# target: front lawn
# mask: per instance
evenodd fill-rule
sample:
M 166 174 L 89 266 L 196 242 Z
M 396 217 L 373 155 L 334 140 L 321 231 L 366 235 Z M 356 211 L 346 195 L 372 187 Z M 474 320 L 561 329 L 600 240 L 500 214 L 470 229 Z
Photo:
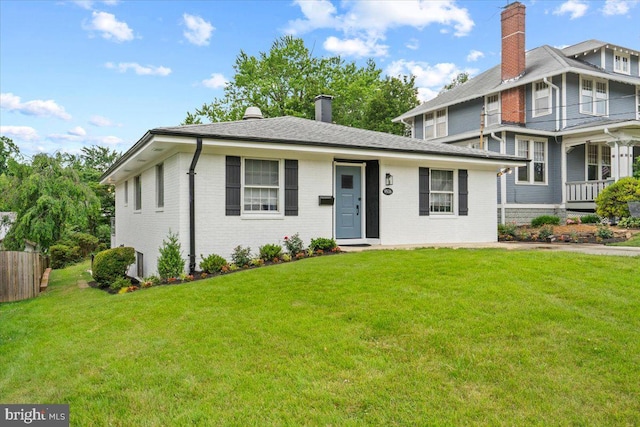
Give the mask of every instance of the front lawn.
M 80 290 L 76 284 L 87 264 L 53 272 L 48 292 L 35 299 L 0 305 L 0 402 L 5 403 L 70 403 L 71 425 L 157 426 L 187 425 L 640 425 L 640 258 L 614 257 L 538 251 L 424 249 L 411 251 L 374 251 L 308 259 L 180 285 L 154 287 L 146 291 L 113 295 L 90 288 Z

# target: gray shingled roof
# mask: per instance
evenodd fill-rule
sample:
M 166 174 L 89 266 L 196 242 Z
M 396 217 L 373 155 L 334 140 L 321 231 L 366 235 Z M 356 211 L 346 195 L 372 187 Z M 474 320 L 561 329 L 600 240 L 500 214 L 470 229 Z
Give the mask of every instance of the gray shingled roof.
M 582 54 L 592 52 L 599 49 L 604 46 L 606 46 L 620 50 L 633 52 L 637 54 L 638 51 L 636 49 L 632 49 L 619 46 L 593 39 L 591 39 L 562 49 L 562 53 L 568 57 Z
M 522 159 L 514 156 L 504 155 L 465 147 L 455 146 L 431 142 L 390 134 L 290 116 L 281 117 L 206 124 L 156 128 L 148 132 L 154 135 L 166 135 L 189 136 L 216 139 L 269 142 L 304 145 L 392 151 L 451 156 L 479 158 L 498 160 L 512 160 L 521 161 Z
M 579 60 L 567 57 L 565 52 L 547 45 L 526 52 L 526 72 L 522 77 L 516 80 L 503 83 L 501 77 L 501 67 L 498 65 L 469 80 L 465 83 L 439 95 L 394 119 L 396 122 L 410 118 L 420 114 L 481 97 L 504 90 L 567 72 L 586 73 L 594 75 L 600 75 L 604 78 L 635 84 L 640 83 L 640 79 L 606 72 L 600 68 Z

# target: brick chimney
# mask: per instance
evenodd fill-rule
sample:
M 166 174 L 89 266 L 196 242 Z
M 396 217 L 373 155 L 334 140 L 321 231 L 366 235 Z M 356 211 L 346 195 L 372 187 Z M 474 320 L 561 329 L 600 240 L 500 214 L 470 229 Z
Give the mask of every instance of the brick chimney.
M 516 1 L 506 6 L 501 15 L 502 51 L 501 72 L 501 76 L 503 83 L 509 82 L 517 79 L 524 75 L 526 69 L 525 58 L 525 6 L 521 3 Z M 515 88 L 502 91 L 501 99 L 502 103 L 502 122 L 510 123 L 525 124 L 525 88 L 521 86 Z

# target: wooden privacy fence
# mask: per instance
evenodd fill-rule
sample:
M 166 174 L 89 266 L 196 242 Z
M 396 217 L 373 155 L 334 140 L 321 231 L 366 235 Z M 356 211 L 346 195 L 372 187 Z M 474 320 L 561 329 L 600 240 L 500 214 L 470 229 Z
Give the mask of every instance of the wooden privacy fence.
M 34 297 L 39 295 L 42 276 L 48 266 L 48 258 L 37 252 L 0 251 L 0 302 L 5 302 L 16 301 Z

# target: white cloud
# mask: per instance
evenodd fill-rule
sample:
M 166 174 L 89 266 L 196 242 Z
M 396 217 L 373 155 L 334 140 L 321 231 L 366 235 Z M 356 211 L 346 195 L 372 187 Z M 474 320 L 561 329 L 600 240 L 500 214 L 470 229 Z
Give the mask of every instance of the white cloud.
M 467 56 L 467 62 L 474 62 L 481 58 L 482 58 L 485 56 L 483 52 L 475 50 L 471 50 L 469 54 Z
M 67 132 L 69 135 L 80 136 L 80 137 L 83 136 L 87 135 L 86 130 L 79 126 L 77 126 Z
M 89 123 L 94 126 L 99 127 L 109 127 L 114 126 L 114 123 L 109 119 L 105 117 L 97 115 L 95 115 L 90 118 Z
M 33 100 L 22 103 L 20 97 L 16 96 L 11 93 L 2 93 L 0 96 L 0 108 L 10 111 L 15 111 L 27 115 L 41 117 L 55 117 L 67 120 L 71 120 L 71 115 L 67 113 L 63 107 L 59 105 L 53 100 Z
M 105 64 L 105 68 L 114 69 L 122 73 L 124 73 L 131 69 L 138 75 L 149 75 L 168 76 L 172 71 L 171 69 L 163 66 L 150 66 L 152 65 L 143 66 L 137 63 L 120 63 L 116 64 L 109 62 Z
M 26 126 L 0 126 L 0 134 L 15 139 L 25 141 L 34 141 L 39 139 L 38 133 L 34 128 Z
M 103 136 L 101 137 L 96 137 L 91 140 L 95 141 L 97 143 L 107 144 L 112 145 L 119 144 L 124 142 L 121 138 L 114 136 Z
M 570 19 L 576 19 L 582 17 L 586 12 L 589 7 L 587 3 L 582 0 L 568 0 L 555 9 L 553 12 L 554 15 L 561 15 L 570 14 Z
M 341 14 L 330 0 L 295 0 L 294 2 L 300 9 L 305 18 L 289 21 L 285 32 L 292 34 L 300 34 L 319 29 L 333 29 L 343 33 L 343 38 L 332 36 L 324 42 L 333 52 L 357 56 L 387 56 L 388 47 L 379 43 L 386 38 L 386 33 L 389 29 L 406 26 L 421 29 L 432 24 L 439 24 L 453 29 L 455 36 L 467 36 L 475 25 L 467 9 L 458 7 L 453 0 L 432 1 L 428 0 L 417 0 L 403 1 L 400 7 L 396 1 L 387 0 L 371 1 L 352 1 L 340 3 L 345 9 Z M 417 44 L 413 43 L 407 46 L 414 50 Z
M 437 95 L 441 90 L 444 85 L 450 83 L 460 72 L 467 72 L 471 75 L 477 73 L 477 69 L 461 69 L 452 63 L 439 63 L 434 65 L 424 62 L 402 60 L 398 60 L 391 63 L 386 70 L 386 74 L 395 77 L 412 75 L 416 77 L 416 86 L 418 89 L 418 97 L 423 101 L 429 100 Z
M 94 5 L 97 2 L 93 0 L 73 0 L 72 2 L 83 9 L 92 10 Z M 103 0 L 102 3 L 109 6 L 114 6 L 118 4 L 120 0 Z
M 102 33 L 102 37 L 108 40 L 112 40 L 117 42 L 130 41 L 134 39 L 133 31 L 125 22 L 119 21 L 116 19 L 115 15 L 105 12 L 97 11 L 92 11 L 92 20 L 90 24 L 84 24 L 83 29 L 91 31 L 98 31 Z
M 409 49 L 413 50 L 417 50 L 419 48 L 420 44 L 418 39 L 413 38 L 408 41 L 405 46 Z
M 606 0 L 603 9 L 603 13 L 608 16 L 615 15 L 624 15 L 628 13 L 631 8 L 636 6 L 640 2 L 637 0 Z
M 386 56 L 388 52 L 388 46 L 384 45 L 378 44 L 376 39 L 363 40 L 358 38 L 346 39 L 339 39 L 333 36 L 329 36 L 322 45 L 329 52 L 342 56 L 369 57 L 374 56 Z
M 210 78 L 202 81 L 202 85 L 209 88 L 214 89 L 219 89 L 224 88 L 228 81 L 222 74 L 218 73 L 212 73 Z
M 188 28 L 183 33 L 184 37 L 191 43 L 198 46 L 204 46 L 209 45 L 209 40 L 212 33 L 215 29 L 212 25 L 201 17 L 185 13 L 183 16 L 184 25 Z

